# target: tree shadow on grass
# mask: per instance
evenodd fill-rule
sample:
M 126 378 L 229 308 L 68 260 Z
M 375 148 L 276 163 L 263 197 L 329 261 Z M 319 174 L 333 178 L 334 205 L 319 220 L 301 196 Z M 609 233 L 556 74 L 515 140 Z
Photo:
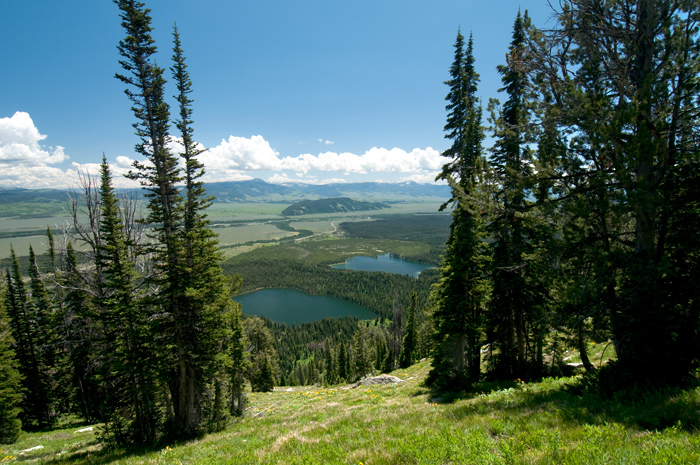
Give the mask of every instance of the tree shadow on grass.
M 541 384 L 509 383 L 501 383 L 499 390 L 451 394 L 443 394 L 443 402 L 450 402 L 459 399 L 469 399 L 470 401 L 450 411 L 450 415 L 460 419 L 475 415 L 484 415 L 506 417 L 521 417 L 534 416 L 544 413 L 555 415 L 562 422 L 580 426 L 584 424 L 596 425 L 613 422 L 646 430 L 661 430 L 674 425 L 688 431 L 700 430 L 700 389 L 633 387 L 622 390 L 610 396 L 584 391 L 576 379 L 567 384 L 545 379 Z

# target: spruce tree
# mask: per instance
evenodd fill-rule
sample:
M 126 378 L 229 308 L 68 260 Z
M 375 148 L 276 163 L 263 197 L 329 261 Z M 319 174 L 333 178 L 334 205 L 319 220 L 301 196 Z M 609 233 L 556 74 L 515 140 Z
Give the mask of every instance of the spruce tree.
M 97 315 L 94 302 L 88 290 L 84 289 L 84 280 L 79 270 L 76 253 L 70 240 L 65 247 L 65 268 L 58 276 L 59 285 L 63 288 L 63 304 L 61 308 L 57 326 L 61 332 L 61 341 L 63 362 L 69 382 L 72 386 L 70 401 L 79 408 L 83 418 L 89 421 L 97 421 L 100 417 L 99 407 L 102 401 L 100 386 L 97 380 L 98 371 L 97 367 L 101 362 L 100 345 L 101 333 L 96 320 Z
M 545 327 L 542 321 L 541 298 L 531 282 L 532 268 L 527 257 L 534 257 L 534 244 L 538 235 L 533 223 L 533 203 L 529 199 L 533 197 L 534 177 L 531 169 L 533 158 L 530 146 L 536 140 L 531 121 L 531 114 L 534 109 L 530 98 L 531 90 L 528 78 L 529 65 L 525 47 L 526 33 L 530 21 L 526 11 L 523 17 L 519 11 L 514 23 L 512 39 L 506 58 L 507 64 L 498 67 L 504 87 L 498 91 L 507 92 L 508 98 L 499 112 L 497 99 L 490 103 L 495 141 L 492 151 L 491 163 L 500 187 L 495 193 L 496 212 L 488 229 L 492 237 L 493 260 L 490 265 L 493 291 L 488 314 L 489 340 L 496 352 L 492 373 L 504 379 L 523 378 L 540 373 L 542 358 L 542 343 Z
M 19 369 L 23 379 L 23 386 L 25 393 L 22 404 L 22 418 L 25 426 L 35 424 L 41 427 L 49 426 L 55 418 L 52 414 L 53 404 L 51 389 L 49 382 L 50 378 L 45 361 L 42 357 L 42 348 L 40 344 L 40 338 L 37 333 L 41 331 L 37 324 L 36 310 L 27 291 L 21 271 L 19 261 L 11 247 L 11 271 L 6 269 L 6 308 L 10 321 L 16 357 L 20 364 Z
M 30 280 L 30 285 L 32 304 L 34 311 L 39 355 L 47 367 L 53 369 L 56 357 L 55 353 L 57 340 L 54 334 L 54 310 L 49 293 L 45 285 L 38 266 L 37 259 L 32 246 L 30 244 L 29 251 L 29 268 L 28 272 Z
M 231 313 L 231 323 L 230 340 L 228 349 L 229 361 L 228 371 L 229 381 L 229 409 L 232 416 L 242 416 L 245 410 L 246 397 L 245 396 L 245 388 L 246 374 L 249 368 L 249 363 L 246 357 L 246 340 L 241 318 L 242 317 L 240 304 L 231 302 L 234 307 Z
M 19 418 L 22 395 L 22 386 L 18 360 L 12 348 L 14 344 L 8 319 L 4 306 L 0 299 L 0 443 L 8 444 L 16 441 L 20 433 L 22 424 Z
M 212 197 L 207 196 L 201 178 L 204 173 L 204 165 L 195 158 L 203 151 L 197 148 L 193 138 L 192 101 L 189 97 L 191 90 L 191 83 L 178 31 L 176 26 L 173 32 L 174 41 L 172 74 L 178 92 L 175 97 L 179 104 L 178 119 L 175 124 L 181 138 L 183 149 L 180 155 L 184 165 L 184 212 L 178 240 L 179 246 L 184 248 L 184 260 L 180 261 L 179 284 L 183 290 L 177 294 L 181 297 L 175 308 L 173 334 L 178 346 L 179 392 L 176 396 L 179 402 L 176 410 L 185 435 L 196 432 L 201 421 L 197 414 L 201 410 L 205 392 L 205 382 L 212 370 L 215 358 L 225 334 L 225 316 L 231 306 L 229 284 L 220 266 L 223 259 L 218 249 L 217 235 L 211 230 L 205 211 L 211 204 Z
M 411 303 L 408 310 L 408 318 L 402 343 L 402 355 L 400 365 L 402 368 L 406 368 L 413 364 L 415 360 L 415 355 L 417 348 L 417 329 L 416 314 L 418 310 L 417 307 L 417 295 L 414 290 L 411 294 Z
M 373 372 L 369 345 L 368 345 L 370 337 L 368 329 L 364 324 L 360 323 L 353 336 L 352 344 L 353 354 L 353 366 L 354 378 L 359 379 L 363 378 Z
M 107 395 L 104 406 L 107 436 L 118 444 L 153 442 L 158 436 L 160 420 L 156 394 L 156 355 L 161 346 L 152 333 L 152 318 L 140 295 L 137 282 L 138 278 L 128 254 L 128 246 L 119 212 L 118 200 L 112 184 L 110 168 L 103 156 L 100 189 L 101 212 L 100 235 L 103 241 L 97 251 L 96 262 L 102 271 L 106 288 L 100 301 L 101 312 L 99 317 L 106 340 L 104 347 L 106 360 L 101 374 Z
M 218 251 L 216 236 L 210 229 L 204 211 L 211 203 L 199 179 L 204 173 L 202 164 L 195 157 L 200 153 L 193 140 L 191 84 L 178 31 L 174 29 L 173 78 L 176 83 L 179 119 L 175 123 L 183 144 L 184 177 L 178 166 L 178 157 L 165 146 L 172 140 L 169 133 L 169 108 L 164 99 L 164 85 L 163 70 L 154 63 L 156 49 L 151 34 L 151 13 L 141 2 L 120 0 L 118 4 L 127 36 L 119 45 L 119 51 L 125 59 L 120 62 L 127 74 L 116 76 L 130 87 L 125 91 L 134 104 L 132 108 L 137 119 L 136 133 L 141 140 L 135 149 L 151 163 L 135 162 L 130 177 L 139 180 L 147 190 L 149 213 L 148 221 L 152 226 L 154 268 L 156 272 L 149 280 L 149 284 L 159 290 L 152 300 L 167 317 L 160 321 L 155 330 L 169 341 L 168 347 L 172 349 L 163 360 L 163 376 L 168 379 L 174 417 L 170 434 L 187 437 L 197 434 L 202 430 L 207 386 L 217 370 L 217 354 L 223 350 L 221 345 L 226 335 L 226 313 L 230 307 L 227 281 L 220 268 L 222 257 Z M 176 185 L 185 181 L 184 197 Z
M 480 168 L 483 164 L 481 143 L 484 137 L 481 125 L 481 111 L 476 94 L 478 75 L 474 69 L 473 42 L 471 36 L 465 53 L 463 36 L 458 32 L 455 48 L 455 59 L 450 69 L 451 79 L 445 83 L 451 87 L 446 99 L 450 102 L 447 106 L 448 114 L 445 137 L 453 141 L 453 146 L 442 154 L 452 160 L 445 164 L 438 178 L 448 180 L 452 187 L 453 219 L 441 270 L 441 280 L 435 292 L 436 309 L 434 313 L 435 339 L 433 367 L 428 378 L 428 382 L 447 389 L 461 390 L 479 378 L 481 369 L 480 360 L 480 350 L 483 339 L 483 311 L 488 289 L 483 271 L 485 264 L 483 240 L 483 224 L 479 209 L 475 204 Z
M 349 372 L 350 371 L 349 364 L 349 359 L 347 349 L 345 345 L 344 341 L 342 341 L 338 350 L 338 371 L 339 381 L 343 382 L 348 381 L 350 377 Z
M 609 317 L 618 359 L 617 366 L 630 382 L 673 383 L 687 376 L 697 359 L 698 287 L 692 284 L 696 267 L 694 258 L 697 254 L 696 229 L 696 192 L 690 185 L 698 180 L 697 124 L 700 113 L 697 107 L 699 63 L 695 5 L 645 0 L 624 3 L 574 0 L 557 13 L 560 26 L 545 38 L 536 50 L 542 73 L 548 78 L 542 90 L 548 108 L 556 115 L 558 127 L 567 135 L 569 151 L 559 161 L 556 185 L 563 193 L 557 198 L 577 213 L 573 218 L 593 230 L 586 248 L 601 248 L 610 238 L 615 246 L 610 253 L 600 254 L 595 264 L 599 274 L 616 278 L 595 288 L 614 291 Z M 595 207 L 612 207 L 601 216 Z
M 248 377 L 251 383 L 251 387 L 254 392 L 267 392 L 271 390 L 278 371 L 277 353 L 274 348 L 272 335 L 261 318 L 256 317 L 246 319 L 244 326 L 246 339 L 248 342 L 248 355 L 250 360 Z

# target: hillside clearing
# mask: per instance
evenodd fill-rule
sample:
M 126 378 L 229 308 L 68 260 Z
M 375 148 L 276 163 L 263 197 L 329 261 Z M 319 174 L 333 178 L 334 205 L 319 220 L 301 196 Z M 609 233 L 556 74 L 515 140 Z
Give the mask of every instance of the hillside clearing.
M 77 426 L 39 433 L 23 433 L 19 441 L 11 446 L 2 446 L 4 462 L 99 464 L 170 464 L 174 463 L 221 464 L 237 463 L 290 464 L 315 463 L 380 464 L 485 463 L 492 464 L 567 463 L 571 464 L 612 463 L 698 463 L 700 459 L 700 437 L 698 433 L 700 402 L 700 390 L 632 393 L 607 401 L 593 395 L 578 396 L 566 387 L 576 384 L 577 377 L 552 379 L 530 384 L 514 382 L 499 386 L 483 385 L 484 393 L 438 399 L 421 385 L 430 365 L 425 361 L 412 367 L 391 373 L 405 382 L 385 385 L 359 386 L 355 389 L 308 387 L 280 388 L 274 392 L 250 394 L 247 415 L 222 431 L 191 442 L 162 445 L 152 449 L 101 450 L 92 431 L 77 432 L 84 426 Z M 44 447 L 19 455 L 19 451 L 40 445 Z

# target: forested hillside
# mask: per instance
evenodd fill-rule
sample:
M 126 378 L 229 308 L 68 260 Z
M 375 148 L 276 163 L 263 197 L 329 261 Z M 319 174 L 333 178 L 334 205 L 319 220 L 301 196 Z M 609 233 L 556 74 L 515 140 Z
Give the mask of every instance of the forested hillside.
M 277 260 L 265 259 L 257 259 L 253 261 L 224 262 L 223 270 L 230 274 L 238 274 L 242 279 L 241 293 L 266 288 L 291 288 L 301 290 L 313 295 L 332 295 L 360 305 L 371 310 L 382 317 L 390 318 L 395 301 L 407 308 L 410 303 L 410 293 L 416 290 L 419 305 L 423 307 L 427 304 L 432 284 L 436 282 L 437 270 L 424 270 L 417 279 L 408 276 L 395 274 L 332 269 L 328 266 L 311 264 L 301 260 L 281 259 Z
M 343 197 L 339 198 L 330 198 L 314 200 L 306 200 L 298 202 L 288 207 L 282 211 L 282 215 L 287 216 L 295 216 L 311 214 L 348 212 L 359 211 L 371 211 L 391 208 L 385 204 L 359 201 Z

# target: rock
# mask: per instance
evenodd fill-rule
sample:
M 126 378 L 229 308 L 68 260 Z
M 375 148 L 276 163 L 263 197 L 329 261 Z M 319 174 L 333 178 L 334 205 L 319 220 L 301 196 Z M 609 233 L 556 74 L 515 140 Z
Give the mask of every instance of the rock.
M 86 428 L 81 429 L 74 431 L 74 433 L 72 434 L 88 432 L 93 431 L 93 427 L 88 427 Z
M 366 378 L 351 386 L 355 388 L 362 385 L 381 385 L 401 383 L 405 382 L 397 377 L 385 374 L 381 375 L 376 377 L 372 377 Z
M 42 449 L 45 447 L 41 445 L 27 449 L 17 452 L 21 455 L 25 455 L 26 452 L 29 452 Z

